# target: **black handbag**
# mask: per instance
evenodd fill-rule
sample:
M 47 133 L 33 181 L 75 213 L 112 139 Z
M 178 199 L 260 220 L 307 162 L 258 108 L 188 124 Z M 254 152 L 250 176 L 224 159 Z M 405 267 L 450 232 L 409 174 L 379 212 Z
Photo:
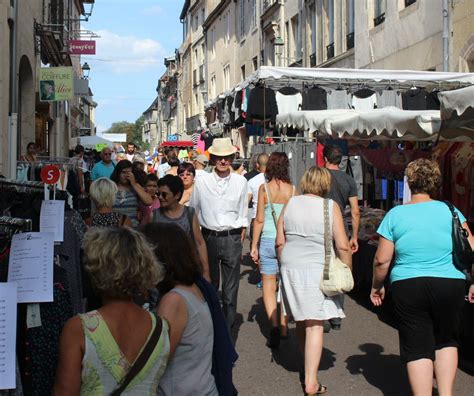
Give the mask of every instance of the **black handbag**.
M 471 247 L 468 238 L 468 233 L 462 226 L 458 215 L 455 210 L 454 206 L 448 201 L 444 201 L 449 208 L 452 214 L 452 230 L 453 252 L 453 260 L 455 267 L 461 271 L 471 271 L 471 268 L 474 262 L 474 252 Z

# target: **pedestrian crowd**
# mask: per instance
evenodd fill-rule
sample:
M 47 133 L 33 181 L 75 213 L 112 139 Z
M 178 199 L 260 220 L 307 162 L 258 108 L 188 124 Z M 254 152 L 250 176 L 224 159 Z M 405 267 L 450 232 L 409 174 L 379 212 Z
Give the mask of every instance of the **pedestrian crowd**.
M 236 149 L 228 138 L 214 139 L 208 155 L 191 152 L 178 153 L 170 149 L 158 153 L 155 162 L 148 167 L 144 158 L 130 142 L 124 155 L 115 154 L 108 146 L 101 151 L 101 159 L 92 168 L 88 187 L 83 165 L 84 147 L 76 147 L 73 163 L 77 203 L 87 192 L 91 202 L 91 214 L 85 220 L 90 227 L 83 245 L 85 269 L 99 304 L 88 312 L 70 319 L 63 328 L 60 343 L 60 355 L 54 395 L 86 394 L 233 395 L 232 369 L 238 357 L 231 336 L 235 329 L 243 247 L 246 238 L 250 238 L 250 256 L 261 274 L 264 307 L 269 326 L 267 346 L 276 349 L 288 335 L 288 325 L 293 320 L 304 363 L 304 392 L 309 395 L 324 394 L 329 388 L 321 382 L 318 372 L 323 349 L 325 328 L 340 329 L 344 313 L 344 293 L 330 295 L 320 283 L 331 272 L 330 258 L 338 258 L 346 270 L 352 268 L 352 255 L 358 251 L 359 209 L 356 184 L 350 176 L 339 170 L 342 154 L 337 146 L 326 146 L 323 151 L 325 166 L 308 168 L 299 182 L 290 179 L 290 160 L 284 152 L 255 155 L 253 170 L 246 172 L 242 162 L 235 161 Z M 380 238 L 375 260 L 370 299 L 375 307 L 382 305 L 390 288 L 398 320 L 401 358 L 406 365 L 413 395 L 430 395 L 435 377 L 439 395 L 451 395 L 457 367 L 458 334 L 464 300 L 474 303 L 474 285 L 467 284 L 468 275 L 457 267 L 453 257 L 452 212 L 446 204 L 434 198 L 442 177 L 437 162 L 421 158 L 408 164 L 406 174 L 413 199 L 407 204 L 395 207 L 387 213 L 378 230 Z M 473 249 L 474 241 L 463 214 L 454 209 Z M 350 221 L 343 215 L 346 207 L 350 207 Z

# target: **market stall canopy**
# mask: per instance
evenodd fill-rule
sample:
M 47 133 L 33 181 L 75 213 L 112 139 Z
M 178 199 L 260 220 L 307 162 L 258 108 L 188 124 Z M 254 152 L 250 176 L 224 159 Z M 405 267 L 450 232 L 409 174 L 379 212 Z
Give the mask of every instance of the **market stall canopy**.
M 436 139 L 441 123 L 440 112 L 431 110 L 417 111 L 400 110 L 394 107 L 381 108 L 366 112 L 359 112 L 355 110 L 333 110 L 311 111 L 301 111 L 277 115 L 276 123 L 280 126 L 289 126 L 314 133 L 331 136 L 335 138 L 352 138 L 376 140 L 432 140 Z
M 191 141 L 167 141 L 169 142 L 164 142 L 160 145 L 163 147 L 193 147 L 194 145 L 195 144 Z
M 225 92 L 206 104 L 206 107 L 210 107 L 219 100 L 256 83 L 265 82 L 266 86 L 275 89 L 286 87 L 292 87 L 301 90 L 304 83 L 313 84 L 335 89 L 353 87 L 377 89 L 385 89 L 389 87 L 396 89 L 408 89 L 415 86 L 421 88 L 443 90 L 449 90 L 474 85 L 474 73 L 436 72 L 405 70 L 348 69 L 342 68 L 314 68 L 282 67 L 262 66 L 230 91 Z
M 441 116 L 442 120 L 441 131 L 442 138 L 458 141 L 469 141 L 474 140 L 474 86 L 439 93 Z
M 113 148 L 114 144 L 115 143 L 111 141 L 96 135 L 91 135 L 93 136 L 83 136 L 71 139 L 71 145 L 72 143 L 74 148 L 76 146 L 75 145 L 79 144 L 83 146 L 87 149 L 96 149 L 97 146 L 101 147 L 105 147 L 105 145 L 108 147 Z

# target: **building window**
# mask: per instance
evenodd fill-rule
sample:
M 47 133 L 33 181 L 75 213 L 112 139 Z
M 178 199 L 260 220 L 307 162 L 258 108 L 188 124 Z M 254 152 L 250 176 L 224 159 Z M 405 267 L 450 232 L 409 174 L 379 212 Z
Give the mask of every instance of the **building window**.
M 226 91 L 230 89 L 230 65 L 226 65 L 223 70 L 223 79 L 224 91 Z
M 256 71 L 258 68 L 258 56 L 257 56 L 252 59 L 253 71 Z
M 405 6 L 406 7 L 410 6 L 411 5 L 417 1 L 415 0 L 404 0 Z
M 252 5 L 252 28 L 255 28 L 257 25 L 257 1 L 259 0 L 253 0 L 251 1 Z
M 199 97 L 198 93 L 195 93 L 195 97 L 194 95 L 195 101 L 195 113 L 199 111 Z
M 215 33 L 215 27 L 213 27 L 210 31 L 210 40 L 209 40 L 211 44 L 211 55 L 212 59 L 214 59 L 216 54 L 216 50 Z
M 301 48 L 300 42 L 299 27 L 299 16 L 295 16 L 291 21 L 291 27 L 292 43 L 291 47 L 292 47 L 290 64 L 297 62 L 301 57 L 300 58 Z
M 327 0 L 327 8 L 328 28 L 328 43 L 329 45 L 334 44 L 334 0 Z
M 246 69 L 245 65 L 242 65 L 241 68 L 241 79 L 242 81 L 245 80 L 246 76 Z
M 199 17 L 197 14 L 194 19 L 195 24 L 194 29 L 194 31 L 197 31 L 199 24 Z
M 211 94 L 212 98 L 215 98 L 217 96 L 216 89 L 216 75 L 212 76 L 210 82 Z
M 206 18 L 205 17 L 205 8 L 202 8 L 201 11 L 201 15 L 202 23 L 204 23 Z
M 245 1 L 247 0 L 241 0 L 240 3 L 240 34 L 241 38 L 244 38 L 245 36 Z
M 311 33 L 311 52 L 310 59 L 312 55 L 314 58 L 314 65 L 312 64 L 311 67 L 315 66 L 316 64 L 317 39 L 317 35 L 316 14 L 316 9 L 314 3 L 313 5 L 309 7 L 309 21 Z M 313 62 L 310 61 L 310 63 L 313 63 Z
M 374 18 L 373 23 L 374 21 L 374 26 L 377 26 L 381 24 L 385 21 L 385 9 L 386 4 L 385 0 L 374 0 Z
M 348 50 L 352 48 L 354 48 L 354 22 L 355 18 L 354 11 L 355 13 L 354 4 L 354 0 L 347 0 L 346 7 L 346 18 L 347 24 L 346 45 L 346 49 Z

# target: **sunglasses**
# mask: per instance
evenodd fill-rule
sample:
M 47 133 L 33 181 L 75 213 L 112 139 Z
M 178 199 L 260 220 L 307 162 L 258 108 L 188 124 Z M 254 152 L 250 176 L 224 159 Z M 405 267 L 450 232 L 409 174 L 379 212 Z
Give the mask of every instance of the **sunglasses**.
M 103 153 L 104 156 L 110 156 L 113 154 L 111 153 Z
M 156 194 L 157 197 L 159 198 L 163 197 L 161 198 L 166 199 L 169 194 L 168 192 L 159 192 L 159 190 Z
M 228 155 L 230 156 L 222 156 L 224 157 L 218 156 L 212 156 L 212 158 L 216 163 L 218 162 L 222 162 L 222 161 L 226 162 L 230 162 L 233 158 L 235 156 L 231 155 Z

